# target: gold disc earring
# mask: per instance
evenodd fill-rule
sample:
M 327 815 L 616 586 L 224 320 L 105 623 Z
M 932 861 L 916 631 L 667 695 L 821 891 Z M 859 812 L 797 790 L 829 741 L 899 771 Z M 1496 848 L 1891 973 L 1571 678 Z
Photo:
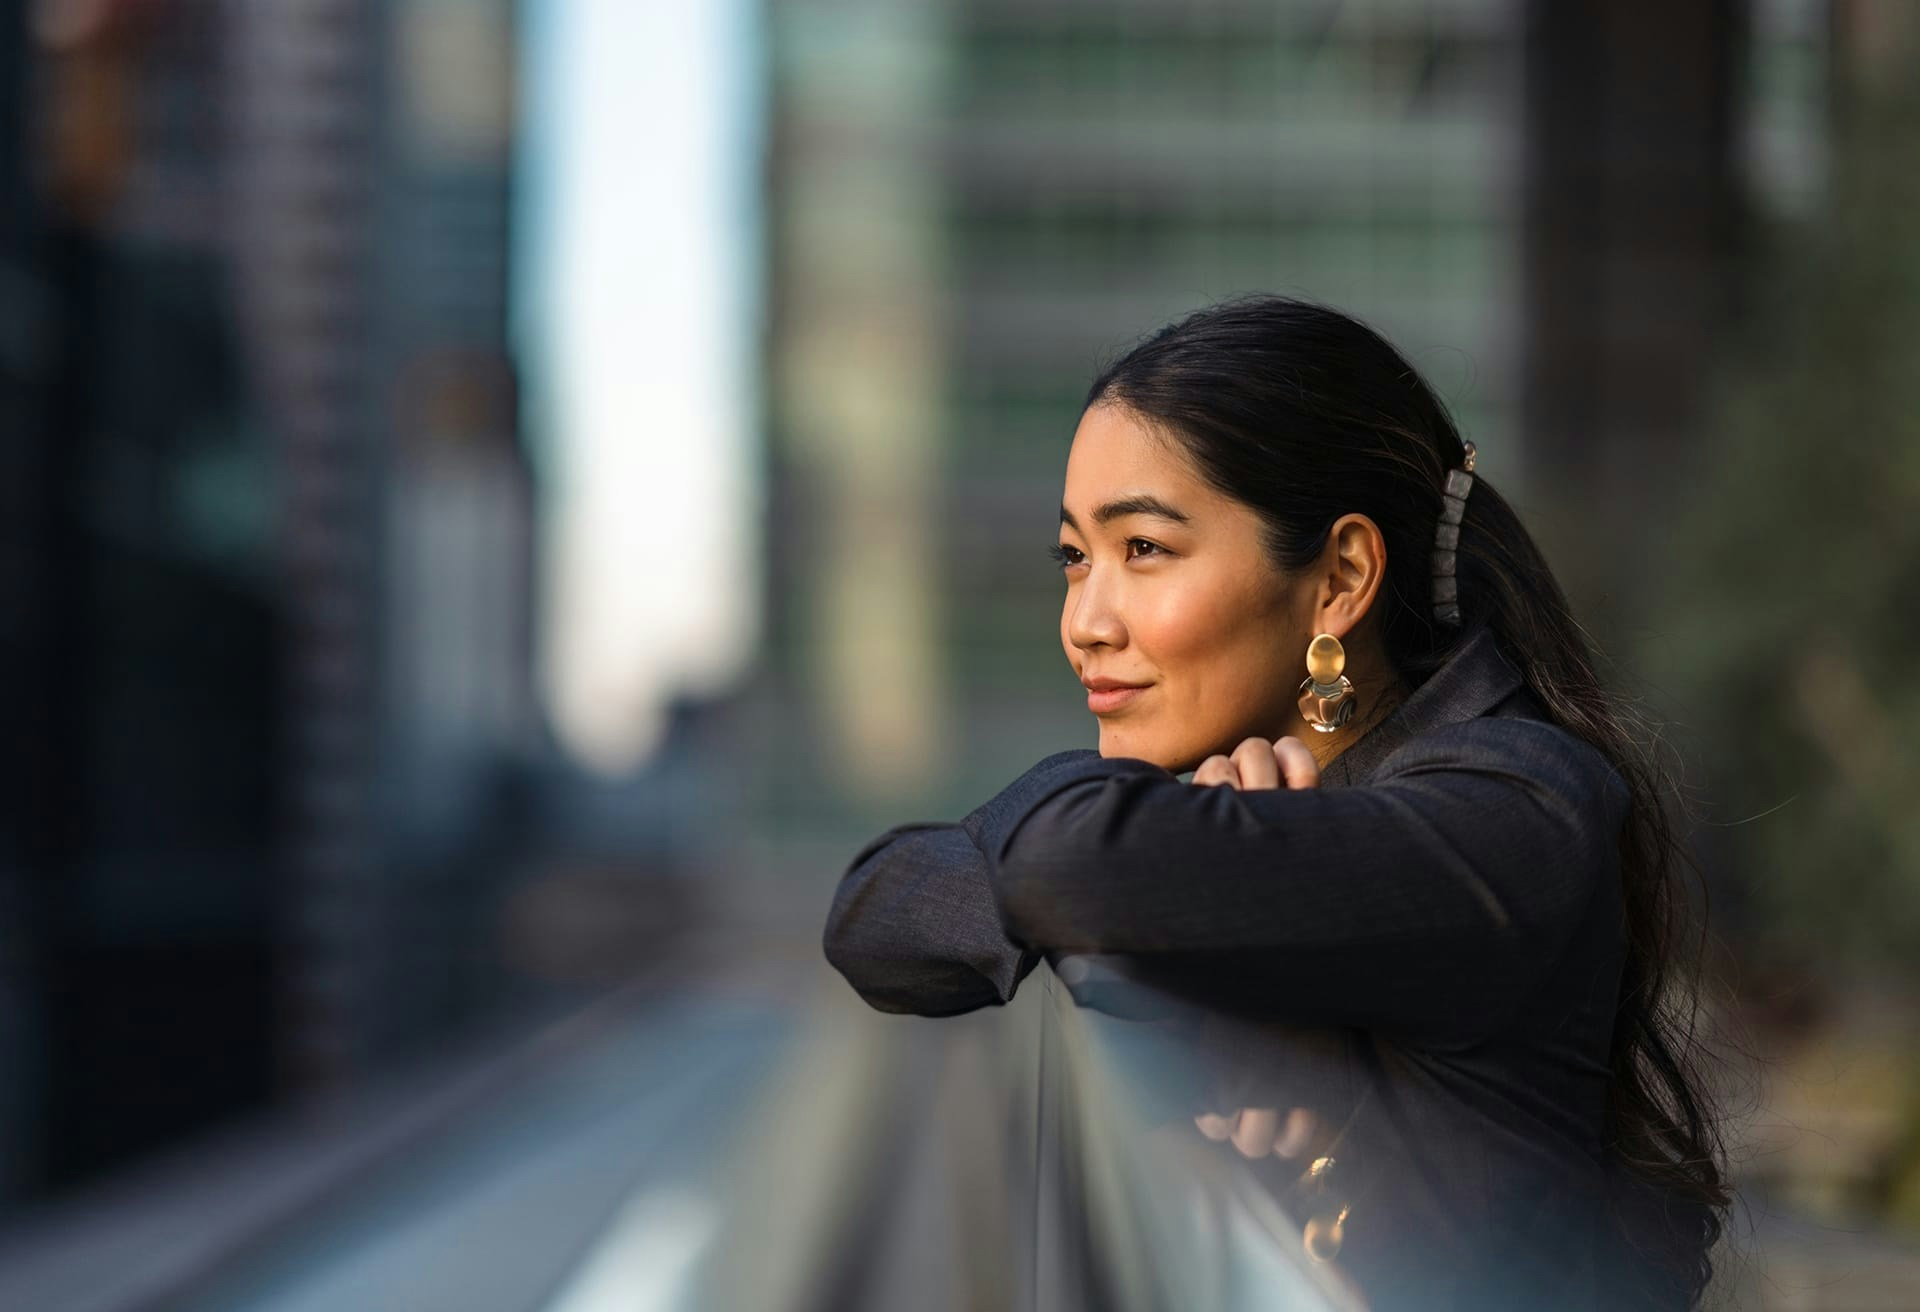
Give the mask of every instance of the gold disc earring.
M 1347 723 L 1355 710 L 1354 685 L 1343 674 L 1345 658 L 1344 648 L 1337 637 L 1330 633 L 1320 633 L 1310 643 L 1306 652 L 1307 677 L 1300 686 L 1299 708 L 1304 719 L 1314 729 L 1323 732 L 1333 732 Z

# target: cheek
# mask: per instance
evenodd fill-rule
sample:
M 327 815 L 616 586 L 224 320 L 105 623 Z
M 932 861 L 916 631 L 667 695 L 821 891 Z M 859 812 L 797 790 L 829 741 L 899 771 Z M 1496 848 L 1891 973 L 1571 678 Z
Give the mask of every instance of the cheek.
M 1215 592 L 1175 597 L 1154 611 L 1142 639 L 1185 712 L 1218 728 L 1260 720 L 1291 698 L 1287 675 L 1296 662 L 1283 649 L 1283 630 L 1277 616 L 1233 593 Z
M 1171 588 L 1141 599 L 1130 619 L 1130 632 L 1135 643 L 1150 656 L 1154 664 L 1168 677 L 1179 677 L 1183 672 L 1201 670 L 1219 662 L 1242 642 L 1241 632 L 1249 626 L 1244 610 L 1228 595 L 1215 588 Z

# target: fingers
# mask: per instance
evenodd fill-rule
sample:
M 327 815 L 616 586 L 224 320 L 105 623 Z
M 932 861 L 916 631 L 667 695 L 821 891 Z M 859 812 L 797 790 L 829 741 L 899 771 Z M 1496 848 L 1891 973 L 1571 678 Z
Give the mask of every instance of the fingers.
M 1280 745 L 1258 737 L 1243 739 L 1231 755 L 1215 754 L 1206 758 L 1194 772 L 1192 784 L 1196 786 L 1217 786 L 1222 784 L 1239 789 L 1276 789 L 1282 786 Z M 1311 763 L 1311 754 L 1296 740 L 1281 740 L 1294 741 Z M 1316 783 L 1318 775 L 1316 766 L 1312 773 Z
M 1239 786 L 1242 790 L 1279 789 L 1281 779 L 1278 760 L 1274 745 L 1264 738 L 1250 737 L 1241 742 L 1232 754 L 1232 761 L 1238 772 Z
M 1270 1153 L 1289 1160 L 1302 1156 L 1322 1138 L 1327 1127 L 1320 1117 L 1308 1107 L 1293 1107 L 1283 1114 L 1276 1108 L 1245 1108 L 1229 1113 L 1203 1113 L 1195 1116 L 1195 1125 L 1205 1137 L 1216 1142 L 1231 1141 L 1236 1150 L 1249 1159 L 1258 1159 Z
M 1308 1108 L 1296 1107 L 1289 1111 L 1285 1124 L 1272 1145 L 1272 1151 L 1281 1157 L 1291 1159 L 1300 1156 L 1313 1141 L 1319 1128 L 1318 1118 Z
M 1284 736 L 1275 742 L 1252 736 L 1243 740 L 1231 755 L 1215 754 L 1206 758 L 1193 774 L 1192 784 L 1196 786 L 1227 786 L 1245 790 L 1288 788 L 1293 789 L 1315 788 L 1319 785 L 1321 774 L 1317 760 L 1304 742 L 1294 736 Z
M 1203 1113 L 1195 1117 L 1196 1125 L 1204 1136 L 1216 1142 L 1223 1141 L 1230 1137 L 1237 1124 L 1239 1113 L 1235 1112 L 1231 1115 L 1224 1115 L 1213 1113 Z
M 1272 751 L 1277 771 L 1283 776 L 1289 789 L 1301 789 L 1317 787 L 1320 780 L 1320 770 L 1316 759 L 1306 745 L 1296 737 L 1285 736 L 1273 744 Z
M 1205 759 L 1195 771 L 1191 782 L 1193 786 L 1215 786 L 1223 784 L 1238 789 L 1239 783 L 1237 768 L 1226 755 L 1216 754 Z
M 1280 1124 L 1280 1114 L 1276 1108 L 1242 1109 L 1237 1126 L 1231 1136 L 1235 1148 L 1244 1156 L 1250 1159 L 1262 1158 L 1273 1150 Z

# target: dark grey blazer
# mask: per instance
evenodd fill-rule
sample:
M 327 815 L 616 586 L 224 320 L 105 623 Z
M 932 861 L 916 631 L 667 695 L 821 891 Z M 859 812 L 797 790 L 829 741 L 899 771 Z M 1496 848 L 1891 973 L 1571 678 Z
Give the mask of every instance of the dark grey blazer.
M 1601 1148 L 1610 1045 L 1623 952 L 1618 842 L 1630 794 L 1601 752 L 1551 721 L 1493 632 L 1474 627 L 1451 659 L 1325 770 L 1318 790 L 1197 788 L 1155 764 L 1080 750 L 1052 754 L 958 823 L 915 822 L 890 828 L 855 854 L 835 894 L 823 937 L 826 957 L 873 1007 L 939 1017 L 1006 1001 L 1043 954 L 1081 1003 L 1124 1015 L 1142 999 L 1177 999 L 1254 1027 L 1272 1041 L 1210 1093 L 1214 1109 L 1314 1100 L 1353 1124 L 1337 1166 L 1360 1194 L 1342 1257 L 1379 1307 L 1614 1306 L 1601 1277 L 1619 1274 L 1602 1208 L 1611 1175 Z

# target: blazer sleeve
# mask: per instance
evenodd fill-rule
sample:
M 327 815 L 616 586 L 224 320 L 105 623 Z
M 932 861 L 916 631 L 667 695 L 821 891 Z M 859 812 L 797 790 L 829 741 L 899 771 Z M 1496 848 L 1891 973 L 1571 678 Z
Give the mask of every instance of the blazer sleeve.
M 838 883 L 821 940 L 827 960 L 872 1007 L 883 1012 L 945 1017 L 1008 1001 L 1042 954 L 1013 943 L 1002 927 L 983 848 L 1000 844 L 1009 826 L 1056 783 L 1099 753 L 1088 748 L 1051 754 L 958 822 L 915 821 L 896 826 L 871 839 L 854 855 Z
M 1524 718 L 1479 717 L 1419 734 L 1387 756 L 1368 784 L 1328 790 L 1241 790 L 1193 785 L 1143 759 L 1095 757 L 1057 776 L 987 850 L 991 884 L 1009 937 L 1030 950 L 1124 955 L 1135 980 L 1226 1010 L 1300 1022 L 1356 1025 L 1433 1039 L 1472 1039 L 1497 1027 L 1561 954 L 1583 915 L 1617 913 L 1617 901 L 1596 896 L 1618 880 L 1618 834 L 1630 798 L 1616 771 L 1599 751 L 1558 726 Z

